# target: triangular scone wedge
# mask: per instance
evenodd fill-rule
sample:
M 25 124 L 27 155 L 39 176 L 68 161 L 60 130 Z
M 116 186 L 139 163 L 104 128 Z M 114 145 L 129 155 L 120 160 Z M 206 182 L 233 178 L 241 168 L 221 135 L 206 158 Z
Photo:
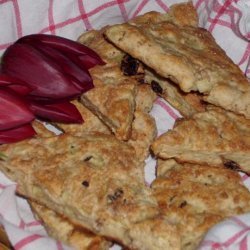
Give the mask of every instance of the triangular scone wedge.
M 114 136 L 97 134 L 75 137 L 66 134 L 49 138 L 39 138 L 28 140 L 14 144 L 1 146 L 0 150 L 6 155 L 6 160 L 0 162 L 0 170 L 10 178 L 18 183 L 18 192 L 22 195 L 43 205 L 68 218 L 74 224 L 85 228 L 97 234 L 108 238 L 120 243 L 130 249 L 180 249 L 179 239 L 175 226 L 165 222 L 161 217 L 157 203 L 151 194 L 150 189 L 145 186 L 142 166 L 138 164 L 133 148 L 126 143 L 118 140 Z
M 96 87 L 90 91 L 86 93 L 81 96 L 81 103 L 90 110 L 101 120 L 108 126 L 118 139 L 127 141 L 131 137 L 132 122 L 134 118 L 134 114 L 136 103 L 135 104 L 136 90 L 136 85 L 132 84 L 113 85 L 109 84 L 104 86 Z
M 66 219 L 61 216 L 57 214 L 52 210 L 45 207 L 35 202 L 30 201 L 29 203 L 33 211 L 38 219 L 41 220 L 47 231 L 50 236 L 64 243 L 65 244 L 70 246 L 77 250 L 109 250 L 112 243 L 99 236 L 95 236 L 95 235 L 79 227 L 76 227 Z
M 148 84 L 141 84 L 137 86 L 137 91 L 135 99 L 136 105 L 136 110 L 134 114 L 132 124 L 131 131 L 131 135 L 128 141 L 128 143 L 134 147 L 137 156 L 139 161 L 144 161 L 149 154 L 149 148 L 156 136 L 156 126 L 155 121 L 149 113 L 151 110 L 154 102 L 156 98 L 156 95 Z M 76 100 L 72 102 L 78 109 L 84 119 L 84 124 L 62 124 L 57 123 L 56 126 L 58 128 L 63 132 L 69 134 L 79 136 L 92 132 L 97 132 L 107 134 L 111 134 L 111 132 L 103 122 L 87 108 Z M 40 136 L 44 137 L 41 132 Z
M 243 115 L 250 119 L 250 84 L 240 69 L 226 54 L 216 43 L 215 40 L 209 32 L 204 29 L 186 25 L 178 25 L 171 20 L 154 23 L 149 23 L 137 25 L 136 22 L 115 25 L 108 28 L 105 32 L 106 37 L 118 47 L 135 58 L 141 61 L 152 69 L 162 77 L 169 78 L 178 85 L 184 92 L 197 91 L 204 94 L 204 100 L 208 102 Z
M 153 153 L 162 159 L 174 158 L 181 162 L 186 162 L 215 165 L 220 165 L 224 164 L 225 167 L 237 169 L 250 174 L 250 121 L 243 116 L 234 114 L 234 113 L 217 108 L 211 108 L 210 110 L 196 114 L 189 118 L 178 120 L 173 129 L 168 131 L 155 140 L 152 146 Z
M 173 160 L 161 161 L 158 161 L 157 173 L 159 174 L 152 184 L 152 189 L 160 207 L 165 216 L 166 220 L 178 226 L 181 239 L 181 249 L 189 250 L 193 250 L 197 249 L 203 238 L 209 229 L 226 218 L 248 212 L 250 211 L 250 193 L 247 188 L 243 185 L 240 176 L 237 172 L 228 169 L 205 165 L 183 164 L 179 164 Z

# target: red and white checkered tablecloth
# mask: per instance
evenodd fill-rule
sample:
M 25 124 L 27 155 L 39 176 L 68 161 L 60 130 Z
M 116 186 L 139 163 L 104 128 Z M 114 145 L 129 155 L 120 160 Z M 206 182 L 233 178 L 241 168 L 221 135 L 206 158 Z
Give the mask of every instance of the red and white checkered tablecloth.
M 54 34 L 76 40 L 79 35 L 87 30 L 96 29 L 108 24 L 112 24 L 126 21 L 140 14 L 153 10 L 164 12 L 168 11 L 170 5 L 183 1 L 177 0 L 56 0 L 0 0 L 0 56 L 6 48 L 21 36 L 34 33 L 43 33 Z M 250 79 L 250 0 L 192 0 L 199 15 L 200 26 L 210 30 L 218 43 Z M 55 250 L 71 249 L 49 238 L 39 222 L 35 220 L 25 200 L 15 197 L 15 185 L 0 173 L 0 222 L 4 227 L 15 250 L 42 250 L 46 249 Z M 243 250 L 250 249 L 250 213 L 232 218 L 217 225 L 209 231 L 199 249 L 238 249 Z M 155 117 L 159 135 L 173 126 L 175 119 L 181 115 L 167 103 L 159 98 L 155 103 L 151 113 Z M 146 181 L 151 182 L 154 177 L 154 160 L 149 158 L 146 165 Z M 242 174 L 242 179 L 245 185 L 250 189 L 250 178 Z

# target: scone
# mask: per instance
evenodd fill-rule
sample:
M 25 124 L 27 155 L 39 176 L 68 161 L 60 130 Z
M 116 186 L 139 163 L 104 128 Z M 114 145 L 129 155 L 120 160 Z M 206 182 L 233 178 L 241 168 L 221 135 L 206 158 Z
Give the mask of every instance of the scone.
M 240 115 L 214 107 L 210 107 L 207 111 L 198 113 L 189 118 L 179 120 L 175 124 L 173 129 L 168 131 L 156 139 L 152 145 L 152 150 L 156 156 L 165 159 L 174 158 L 179 162 L 185 162 L 223 166 L 248 173 L 250 173 L 250 120 Z
M 144 68 L 139 61 L 131 57 L 115 46 L 106 39 L 105 40 L 104 34 L 105 30 L 110 26 L 106 26 L 99 30 L 92 30 L 82 34 L 77 41 L 89 47 L 93 50 L 100 55 L 100 56 L 106 63 L 105 65 L 97 66 L 91 69 L 90 68 L 91 76 L 98 85 L 98 79 L 107 84 L 120 84 L 131 79 L 137 80 L 138 82 L 143 81 L 144 74 Z
M 192 164 L 179 164 L 173 160 L 164 161 L 160 159 L 157 170 L 158 174 L 156 179 L 152 184 L 153 192 L 163 213 L 167 221 L 177 226 L 181 239 L 181 249 L 186 250 L 196 250 L 203 238 L 209 229 L 216 224 L 229 217 L 240 214 L 245 213 L 250 211 L 250 193 L 246 187 L 242 184 L 241 179 L 238 173 L 232 170 L 212 166 Z
M 204 95 L 203 99 L 207 102 L 231 111 L 244 115 L 246 118 L 250 118 L 250 84 L 238 66 L 234 64 L 222 49 L 216 44 L 215 40 L 209 32 L 202 28 L 197 27 L 176 22 L 172 19 L 166 19 L 164 13 L 162 18 L 158 17 L 157 22 L 152 21 L 139 23 L 135 22 L 114 25 L 108 28 L 105 32 L 106 37 L 119 48 L 133 57 L 141 61 L 158 74 L 163 77 L 169 79 L 176 84 L 185 92 L 196 91 Z M 183 19 L 187 16 L 183 11 Z M 183 10 L 186 8 L 182 4 Z
M 112 243 L 108 241 L 102 237 L 94 235 L 94 234 L 87 231 L 82 228 L 77 227 L 64 217 L 58 214 L 45 206 L 33 201 L 27 199 L 27 201 L 30 205 L 35 216 L 37 218 L 41 221 L 47 232 L 50 236 L 60 241 L 67 245 L 71 246 L 78 250 L 108 250 Z M 32 122 L 32 125 L 35 130 L 37 134 L 36 137 L 39 138 L 46 138 L 56 136 L 55 133 L 47 129 L 44 124 L 36 120 Z M 69 125 L 65 125 L 69 131 L 74 133 L 74 125 Z M 69 128 L 68 126 L 73 126 Z M 86 122 L 85 125 L 86 128 Z
M 2 145 L 0 150 L 7 156 L 6 160 L 0 162 L 0 170 L 7 176 L 18 183 L 18 193 L 45 206 L 66 217 L 73 224 L 87 229 L 98 235 L 111 239 L 131 249 L 179 249 L 180 245 L 179 237 L 176 231 L 176 227 L 162 219 L 157 202 L 152 196 L 149 188 L 145 186 L 142 166 L 136 159 L 134 149 L 126 143 L 118 140 L 114 136 L 95 134 L 76 137 L 64 134 L 55 137 L 31 139 L 11 145 Z
M 132 124 L 130 137 L 127 142 L 134 147 L 137 157 L 139 161 L 144 161 L 148 157 L 149 153 L 149 148 L 156 136 L 156 126 L 155 121 L 149 113 L 151 111 L 156 95 L 152 90 L 148 84 L 139 84 L 137 90 L 135 101 L 135 112 L 132 117 L 124 116 L 119 116 L 123 119 L 133 119 Z M 78 109 L 81 114 L 84 118 L 84 124 L 63 124 L 61 123 L 53 124 L 64 133 L 79 136 L 93 132 L 97 132 L 107 134 L 111 134 L 110 129 L 95 115 L 87 108 L 78 101 L 76 100 L 72 102 Z M 113 118 L 117 113 L 113 114 L 112 111 L 109 117 Z M 102 91 L 100 98 L 104 100 Z M 115 88 L 112 87 L 111 93 L 113 93 Z M 116 94 L 122 97 L 122 93 Z M 120 122 L 120 124 L 129 124 L 124 122 L 125 123 Z M 116 133 L 120 132 L 118 128 Z M 114 105 L 110 105 L 111 108 Z M 100 108 L 101 110 L 104 108 Z M 117 89 L 120 90 L 121 88 Z M 110 99 L 114 100 L 113 98 Z M 107 97 L 108 100 L 108 94 Z
M 104 28 L 103 28 L 99 30 L 91 30 L 84 33 L 77 39 L 78 42 L 87 46 L 94 50 L 105 62 L 111 65 L 115 65 L 120 64 L 125 54 L 125 53 L 111 44 L 104 39 L 103 34 L 106 28 L 105 26 Z
M 201 97 L 195 93 L 185 93 L 175 84 L 171 82 L 171 80 L 161 77 L 154 71 L 147 68 L 145 70 L 145 82 L 151 85 L 151 87 L 156 94 L 162 97 L 167 101 L 175 108 L 184 116 L 187 117 L 197 112 L 204 110 L 204 104 L 201 100 Z M 170 21 L 175 23 L 179 25 L 187 25 L 197 27 L 198 25 L 198 20 L 196 12 L 193 7 L 191 2 L 188 3 L 173 5 L 170 9 L 166 14 L 162 14 L 152 11 L 145 14 L 137 17 L 129 21 L 129 23 L 138 26 L 143 25 L 160 23 L 164 21 Z

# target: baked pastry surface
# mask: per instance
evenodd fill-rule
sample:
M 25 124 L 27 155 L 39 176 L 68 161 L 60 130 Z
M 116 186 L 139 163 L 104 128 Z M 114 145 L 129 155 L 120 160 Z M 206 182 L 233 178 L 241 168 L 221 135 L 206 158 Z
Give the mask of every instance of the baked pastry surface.
M 152 149 L 155 155 L 164 159 L 174 158 L 180 162 L 185 162 L 216 165 L 220 165 L 248 173 L 250 173 L 250 121 L 243 116 L 217 108 L 211 107 L 207 111 L 198 113 L 189 118 L 181 119 L 175 123 L 174 128 L 156 139 L 152 145 Z
M 197 248 L 208 230 L 214 225 L 231 216 L 244 213 L 250 211 L 250 193 L 247 188 L 243 185 L 240 177 L 238 173 L 232 170 L 205 165 L 191 164 L 185 163 L 180 165 L 172 159 L 170 160 L 158 160 L 157 174 L 157 178 L 152 184 L 152 189 L 161 210 L 164 214 L 167 221 L 177 226 L 181 239 L 181 249 L 189 250 Z
M 1 146 L 1 150 L 7 157 L 6 161 L 0 162 L 0 169 L 11 179 L 18 182 L 18 192 L 22 195 L 43 205 L 68 218 L 71 223 L 87 229 L 97 234 L 113 240 L 133 249 L 179 249 L 179 238 L 174 226 L 162 220 L 157 203 L 152 196 L 149 188 L 145 186 L 142 164 L 137 161 L 133 147 L 116 139 L 111 135 L 105 135 L 95 134 L 77 137 L 64 134 L 48 138 L 37 138 L 11 145 Z
M 216 43 L 211 34 L 205 29 L 193 26 L 188 23 L 189 19 L 185 22 L 177 23 L 174 19 L 166 18 L 164 13 L 161 17 L 148 19 L 151 21 L 140 22 L 132 21 L 128 23 L 119 24 L 109 27 L 105 32 L 106 37 L 119 48 L 145 64 L 162 77 L 171 79 L 174 82 L 185 92 L 197 91 L 204 95 L 204 100 L 208 102 L 243 115 L 249 119 L 250 117 L 250 86 L 248 81 L 240 69 L 226 54 Z M 145 18 L 141 17 L 142 20 L 147 20 L 147 13 Z M 162 14 L 158 13 L 158 16 Z

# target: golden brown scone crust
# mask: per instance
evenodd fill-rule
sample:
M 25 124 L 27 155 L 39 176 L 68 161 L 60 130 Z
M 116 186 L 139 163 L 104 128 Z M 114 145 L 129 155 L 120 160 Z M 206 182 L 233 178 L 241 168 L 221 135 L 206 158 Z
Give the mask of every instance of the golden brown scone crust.
M 127 55 L 121 50 L 108 41 L 104 36 L 104 33 L 108 26 L 98 30 L 92 30 L 82 34 L 78 39 L 78 43 L 79 42 L 87 46 L 95 51 L 106 63 L 105 65 L 98 65 L 90 69 L 90 73 L 93 79 L 95 86 L 104 84 L 119 84 L 132 81 L 134 79 L 139 81 L 143 80 L 143 75 L 144 71 L 142 66 L 138 61 L 138 68 L 132 73 L 134 74 L 125 75 L 121 66 L 121 65 Z
M 243 116 L 234 114 L 234 113 L 217 108 L 211 108 L 207 111 L 195 114 L 190 118 L 177 121 L 173 129 L 168 131 L 157 139 L 155 141 L 152 145 L 152 149 L 155 155 L 163 159 L 175 158 L 179 161 L 184 162 L 189 162 L 216 165 L 223 165 L 229 168 L 241 170 L 250 174 L 250 121 Z
M 66 219 L 61 216 L 57 214 L 52 210 L 45 207 L 33 201 L 28 201 L 31 206 L 32 210 L 38 218 L 41 220 L 50 236 L 72 247 L 77 250 L 108 250 L 111 245 L 111 242 L 109 242 L 103 238 L 99 236 L 95 236 L 95 235 L 81 228 L 77 228 Z
M 250 211 L 250 194 L 246 187 L 241 183 L 241 178 L 237 172 L 227 169 L 204 165 L 184 164 L 179 164 L 173 160 L 169 160 L 165 161 L 161 160 L 158 165 L 158 176 L 152 185 L 152 189 L 161 209 L 165 216 L 166 220 L 173 223 L 178 227 L 181 238 L 181 249 L 189 250 L 196 249 L 208 230 L 217 223 L 228 217 Z
M 105 32 L 106 37 L 122 50 L 141 61 L 154 70 L 163 77 L 169 78 L 174 82 L 179 85 L 184 92 L 197 91 L 205 95 L 204 99 L 208 102 L 222 107 L 240 114 L 244 114 L 248 118 L 250 118 L 250 86 L 248 81 L 238 66 L 233 63 L 227 56 L 225 52 L 216 44 L 215 40 L 209 32 L 204 29 L 185 25 L 179 25 L 171 21 L 163 21 L 161 22 L 140 24 L 132 23 L 119 24 L 108 28 Z
M 180 88 L 173 83 L 168 79 L 159 76 L 153 71 L 149 69 L 145 69 L 145 80 L 159 96 L 163 97 L 166 100 L 184 116 L 187 117 L 199 111 L 204 111 L 204 105 L 201 101 L 201 97 L 195 93 L 191 93 L 187 94 L 180 90 Z M 166 21 L 173 22 L 178 25 L 187 25 L 197 27 L 198 23 L 197 13 L 193 7 L 191 2 L 187 3 L 184 3 L 172 5 L 169 11 L 165 14 L 160 13 L 152 11 L 145 14 L 137 17 L 128 22 L 133 25 L 139 26 L 147 24 L 153 24 L 160 23 Z
M 7 156 L 6 160 L 0 162 L 0 169 L 10 178 L 18 183 L 18 192 L 32 200 L 36 201 L 63 215 L 76 225 L 82 226 L 97 234 L 112 239 L 132 249 L 179 249 L 179 238 L 175 226 L 169 224 L 162 220 L 157 203 L 151 195 L 150 189 L 145 186 L 142 167 L 135 157 L 134 149 L 126 143 L 121 142 L 110 135 L 100 135 L 94 134 L 77 137 L 64 134 L 55 137 L 31 139 L 11 145 L 1 146 L 1 151 Z M 159 240 L 155 239 L 159 236 Z
M 139 161 L 144 161 L 149 154 L 149 148 L 151 144 L 155 138 L 156 134 L 156 127 L 155 120 L 147 113 L 151 111 L 156 95 L 148 84 L 142 84 L 137 87 L 138 90 L 135 98 L 136 104 L 136 111 L 130 119 L 133 119 L 131 130 L 129 138 L 128 143 L 134 147 Z M 107 134 L 111 134 L 111 131 L 107 127 L 101 120 L 82 104 L 78 101 L 73 101 L 73 103 L 78 109 L 84 119 L 84 124 L 61 124 L 57 123 L 56 127 L 68 134 L 79 136 L 93 132 L 97 132 Z M 103 95 L 105 92 L 100 91 L 100 98 L 103 99 Z M 45 137 L 44 131 L 41 131 L 40 136 Z M 129 117 L 124 114 L 123 118 L 127 119 Z M 102 113 L 108 116 L 107 111 Z M 113 86 L 111 92 L 114 90 Z M 120 90 L 118 94 L 120 96 Z M 108 95 L 107 97 L 108 101 L 109 99 Z M 122 88 L 117 89 L 121 90 Z M 110 99 L 114 100 L 113 98 Z
M 204 111 L 204 104 L 200 102 L 201 97 L 194 93 L 187 94 L 180 90 L 178 86 L 169 80 L 165 78 L 161 77 L 151 70 L 147 69 L 145 71 L 145 81 L 150 84 L 153 82 L 152 87 L 157 94 L 165 99 L 185 117 L 189 116 L 199 111 Z M 137 17 L 129 21 L 130 24 L 138 26 L 150 24 L 155 24 L 160 23 L 166 21 L 173 22 L 178 25 L 185 25 L 197 27 L 198 23 L 197 13 L 193 7 L 191 2 L 187 3 L 184 3 L 172 5 L 169 11 L 165 14 L 160 13 L 153 11 Z M 158 87 L 155 86 L 157 83 Z

